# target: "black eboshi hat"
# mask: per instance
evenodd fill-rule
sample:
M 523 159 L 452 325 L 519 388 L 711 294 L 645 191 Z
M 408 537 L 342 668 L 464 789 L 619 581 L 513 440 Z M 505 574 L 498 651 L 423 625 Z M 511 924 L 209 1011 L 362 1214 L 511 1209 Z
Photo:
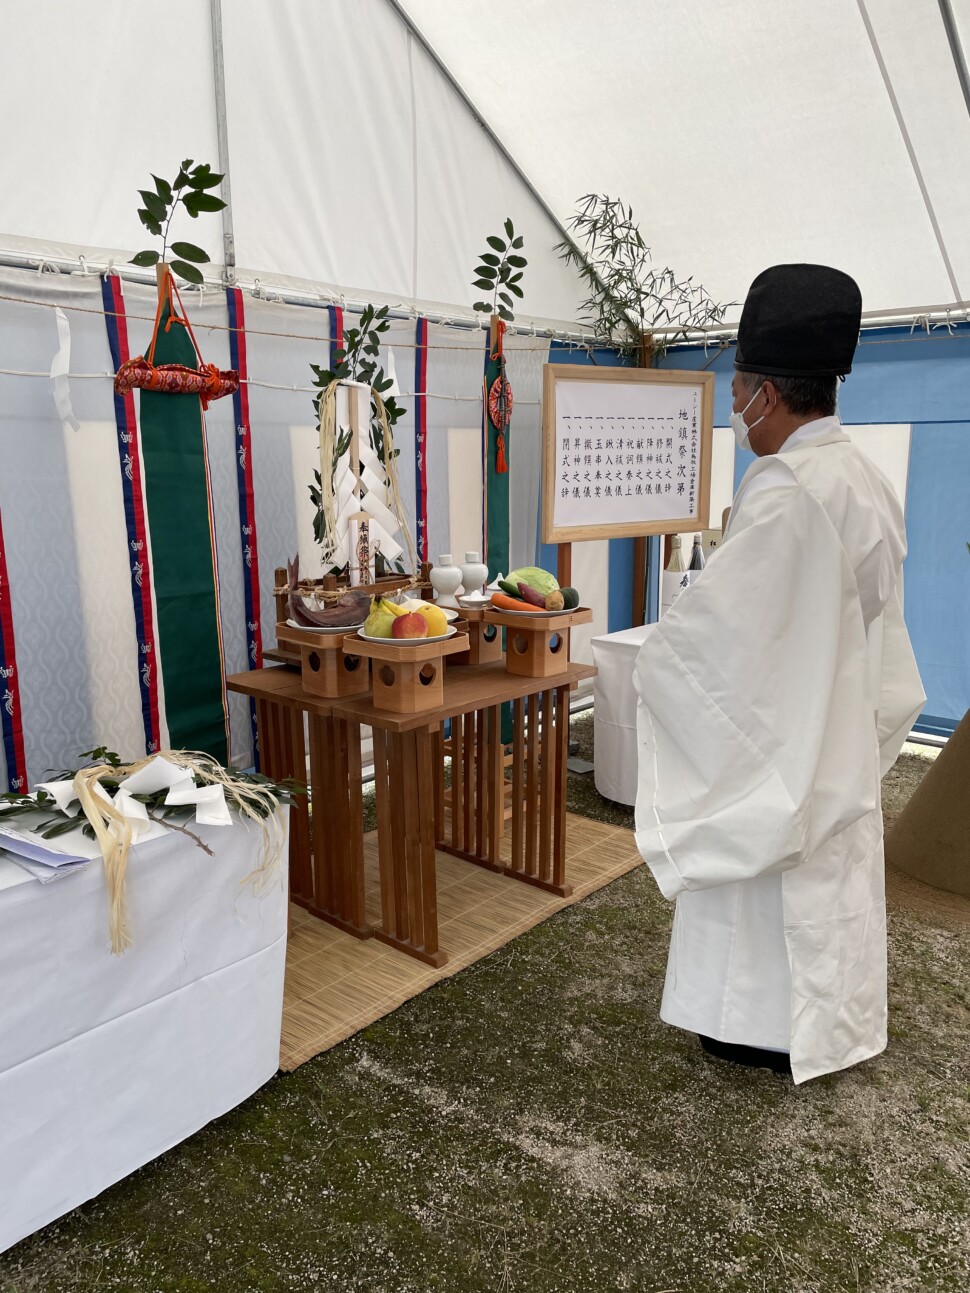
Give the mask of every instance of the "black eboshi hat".
M 746 297 L 739 325 L 735 369 L 772 376 L 834 377 L 850 373 L 861 324 L 862 297 L 858 286 L 848 274 L 827 266 L 807 264 L 776 265 L 762 272 L 753 282 Z

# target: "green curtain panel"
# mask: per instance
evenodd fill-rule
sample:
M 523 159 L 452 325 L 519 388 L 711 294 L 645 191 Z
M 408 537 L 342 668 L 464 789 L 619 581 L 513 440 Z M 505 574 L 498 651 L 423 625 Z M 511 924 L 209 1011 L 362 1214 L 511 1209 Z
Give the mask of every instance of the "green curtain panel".
M 201 401 L 198 395 L 142 391 L 140 395 L 140 425 L 152 558 L 165 713 L 172 748 L 202 750 L 224 764 L 228 761 L 228 738 L 212 517 Z M 166 305 L 161 318 L 154 356 L 155 365 L 178 363 L 194 368 L 199 361 L 185 327 L 175 321 L 166 332 L 171 309 Z

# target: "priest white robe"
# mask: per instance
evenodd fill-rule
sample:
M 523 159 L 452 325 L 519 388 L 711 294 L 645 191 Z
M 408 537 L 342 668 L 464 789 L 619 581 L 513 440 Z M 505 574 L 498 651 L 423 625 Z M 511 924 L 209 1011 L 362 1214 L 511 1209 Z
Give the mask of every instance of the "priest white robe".
M 790 1051 L 795 1083 L 848 1066 L 880 1052 L 886 1045 L 886 932 L 880 778 L 892 765 L 925 699 L 902 614 L 901 564 L 906 550 L 902 510 L 888 481 L 850 441 L 834 417 L 801 427 L 777 455 L 757 459 L 740 484 L 725 539 L 702 573 L 646 638 L 637 660 L 639 768 L 636 828 L 638 846 L 665 897 L 677 900 L 661 1014 L 665 1022 L 732 1043 Z

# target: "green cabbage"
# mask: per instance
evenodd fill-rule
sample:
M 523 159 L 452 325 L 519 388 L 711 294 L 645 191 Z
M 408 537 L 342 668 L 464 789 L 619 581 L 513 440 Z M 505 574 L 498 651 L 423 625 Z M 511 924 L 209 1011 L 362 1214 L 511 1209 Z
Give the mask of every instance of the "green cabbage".
M 536 567 L 525 567 L 510 572 L 507 576 L 507 581 L 513 584 L 524 583 L 537 592 L 545 595 L 559 590 L 559 586 L 555 577 L 547 571 Z

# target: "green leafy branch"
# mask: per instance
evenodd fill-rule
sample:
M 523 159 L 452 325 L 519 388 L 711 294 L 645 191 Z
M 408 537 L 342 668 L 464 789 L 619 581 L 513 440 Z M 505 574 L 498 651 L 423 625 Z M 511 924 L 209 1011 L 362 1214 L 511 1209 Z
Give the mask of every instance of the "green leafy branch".
M 656 328 L 670 329 L 657 337 L 658 353 L 697 331 L 722 322 L 727 306 L 718 303 L 692 278 L 678 280 L 671 268 L 653 266 L 651 253 L 634 218 L 633 207 L 607 195 L 588 194 L 578 200 L 578 212 L 568 223 L 578 242 L 563 241 L 554 248 L 565 262 L 575 267 L 589 292 L 581 307 L 581 320 L 591 326 L 596 336 L 593 344 L 616 347 L 624 353 L 639 352 L 644 334 Z
M 492 301 L 479 301 L 474 304 L 474 310 L 490 314 L 498 313 L 505 322 L 514 322 L 514 296 L 523 300 L 524 294 L 520 285 L 527 262 L 526 258 L 518 253 L 525 243 L 521 235 L 517 236 L 511 219 L 507 218 L 503 225 L 508 242 L 495 234 L 486 238 L 490 250 L 481 254 L 474 272 L 473 286 L 483 291 L 492 292 Z
M 211 170 L 208 164 L 194 164 L 192 158 L 182 162 L 177 176 L 170 182 L 153 174 L 154 191 L 149 189 L 138 191 L 143 204 L 138 210 L 138 217 L 150 234 L 163 240 L 161 252 L 149 249 L 137 253 L 129 263 L 142 267 L 150 267 L 164 262 L 169 246 L 168 239 L 173 217 L 180 205 L 193 220 L 203 212 L 215 212 L 225 208 L 226 202 L 208 191 L 221 183 L 224 176 Z M 171 243 L 171 250 L 175 257 L 170 264 L 172 271 L 191 284 L 203 284 L 203 275 L 198 266 L 209 262 L 211 257 L 201 248 L 184 240 Z

